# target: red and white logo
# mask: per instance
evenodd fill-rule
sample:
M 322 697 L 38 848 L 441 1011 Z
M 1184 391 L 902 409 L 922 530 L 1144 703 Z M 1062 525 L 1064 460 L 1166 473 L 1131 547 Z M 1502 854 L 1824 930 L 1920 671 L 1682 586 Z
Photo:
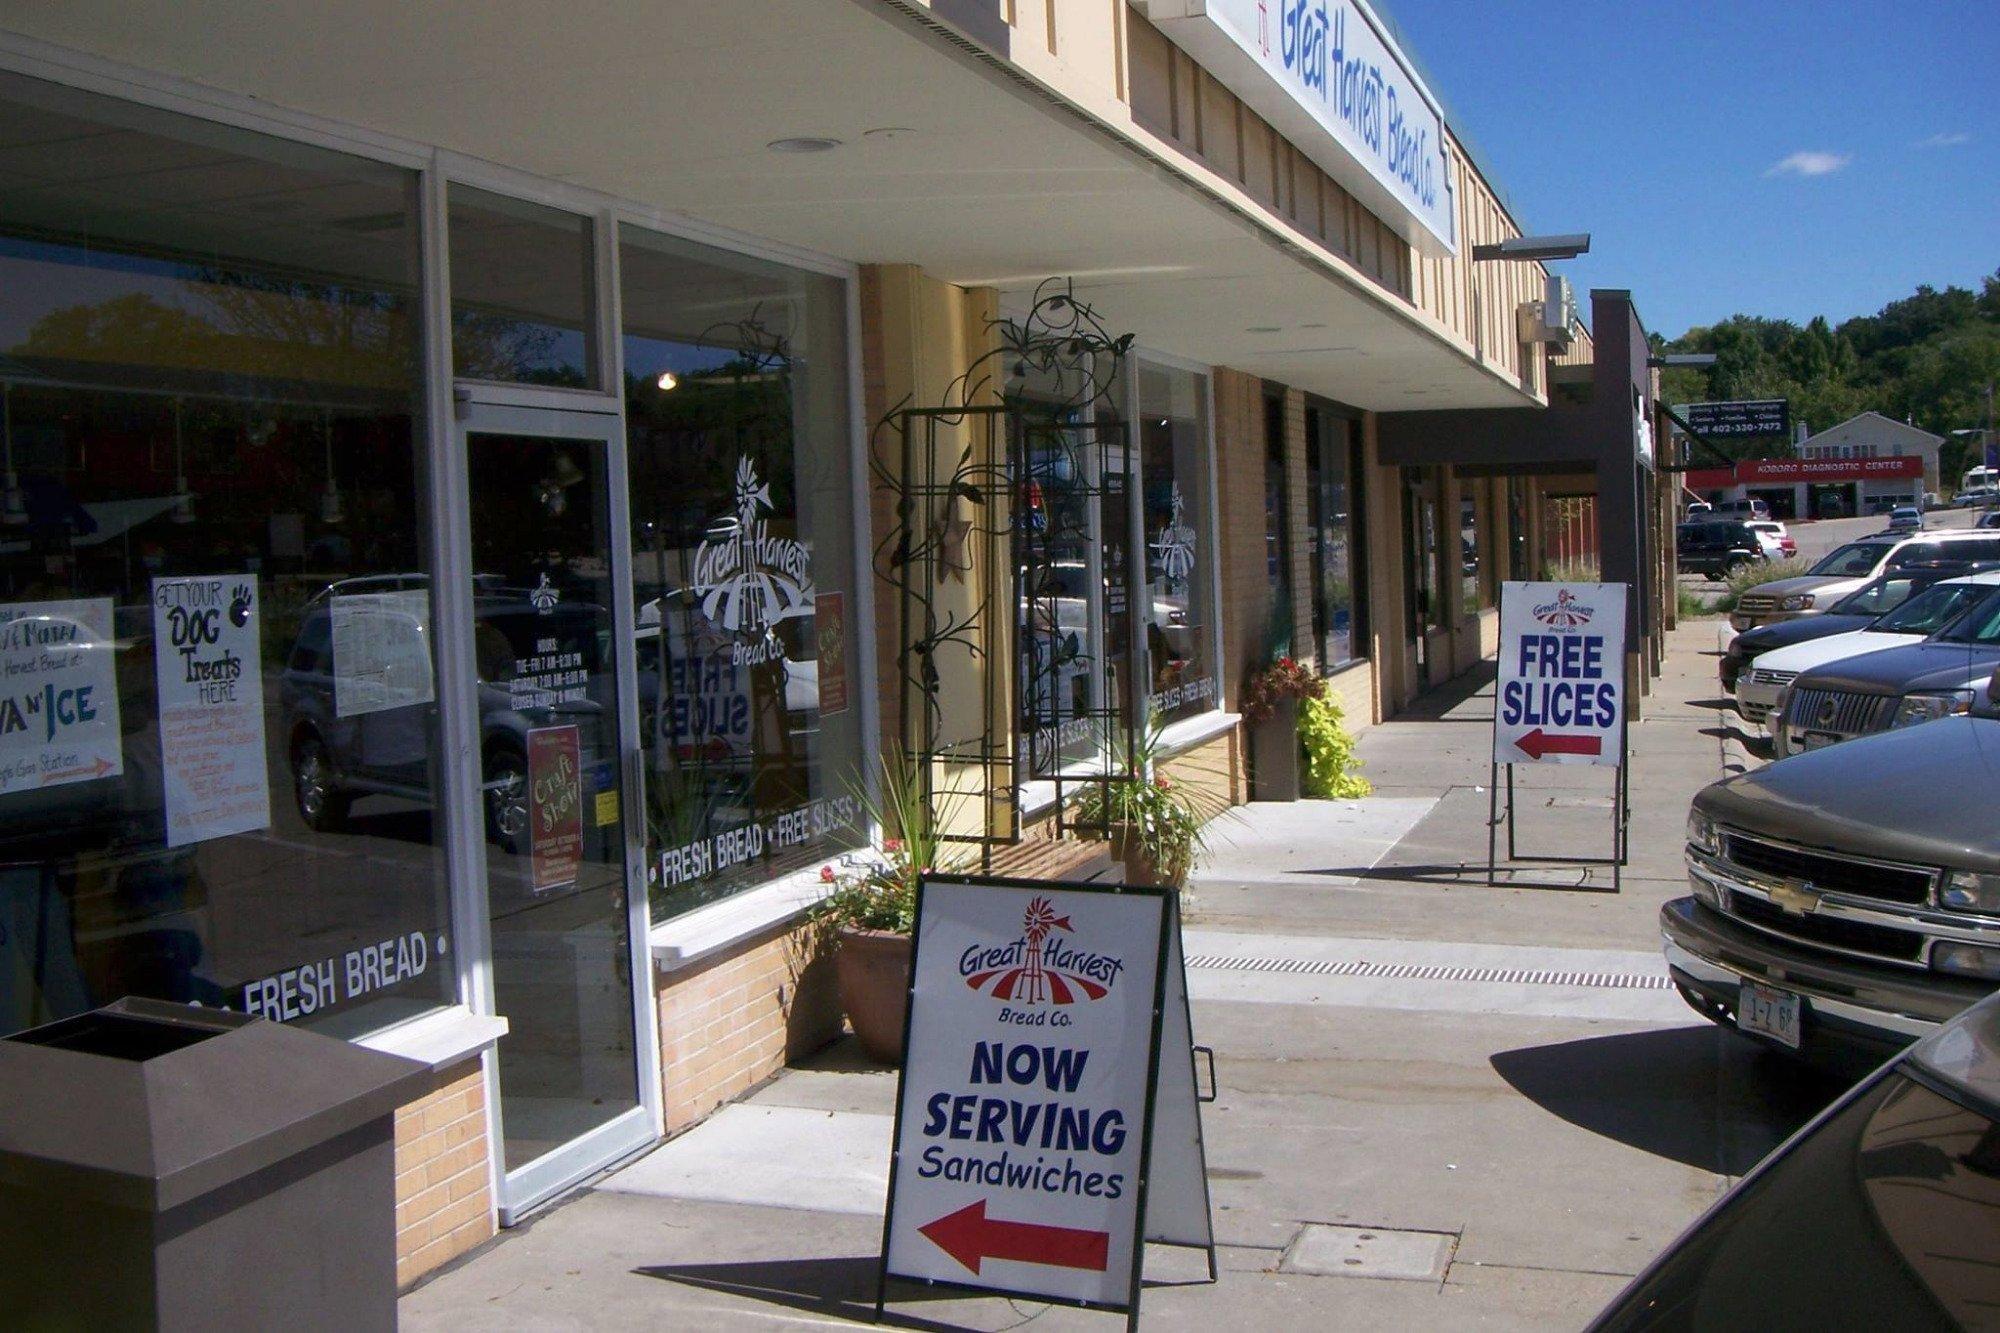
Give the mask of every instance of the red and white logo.
M 1066 1005 L 1100 999 L 1112 989 L 1123 966 L 1123 960 L 1081 949 L 1061 937 L 1075 933 L 1070 915 L 1058 916 L 1048 897 L 1037 896 L 1024 912 L 1022 935 L 1005 945 L 970 945 L 961 956 L 960 971 L 968 986 L 993 998 L 1021 1005 Z
M 1569 588 L 1559 590 L 1556 601 L 1532 608 L 1532 615 L 1544 624 L 1558 628 L 1573 628 L 1588 624 L 1594 615 L 1595 607 L 1577 601 Z

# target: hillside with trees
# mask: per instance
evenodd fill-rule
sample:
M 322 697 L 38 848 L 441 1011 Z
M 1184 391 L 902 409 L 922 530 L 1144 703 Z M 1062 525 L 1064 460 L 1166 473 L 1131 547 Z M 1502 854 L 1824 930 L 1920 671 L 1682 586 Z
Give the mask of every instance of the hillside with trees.
M 1715 353 L 1717 364 L 1705 370 L 1676 369 L 1663 372 L 1663 392 L 1668 402 L 1786 398 L 1794 421 L 1805 421 L 1811 431 L 1824 430 L 1863 410 L 1873 410 L 1945 437 L 1940 466 L 1944 477 L 1956 477 L 1969 465 L 1974 440 L 1950 432 L 1988 425 L 1989 387 L 2000 379 L 2000 270 L 1974 290 L 1952 285 L 1941 291 L 1925 285 L 1872 315 L 1855 317 L 1835 326 L 1818 316 L 1802 327 L 1791 321 L 1739 314 L 1668 341 L 1654 337 L 1657 351 Z M 1791 441 L 1717 442 L 1723 451 L 1739 457 L 1790 454 Z

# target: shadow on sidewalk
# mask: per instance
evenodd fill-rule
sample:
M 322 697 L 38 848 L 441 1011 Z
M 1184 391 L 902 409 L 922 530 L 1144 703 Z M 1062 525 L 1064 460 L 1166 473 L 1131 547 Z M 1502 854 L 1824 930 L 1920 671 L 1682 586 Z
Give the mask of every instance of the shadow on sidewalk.
M 1697 1026 L 1631 1033 L 1500 1052 L 1489 1059 L 1496 1072 L 1525 1097 L 1570 1124 L 1659 1156 L 1722 1174 L 1738 1177 L 1849 1087 L 1841 1078 L 1753 1047 L 1705 1023 Z
M 1452 715 L 1454 711 L 1494 686 L 1497 675 L 1497 664 L 1490 660 L 1483 660 L 1457 677 L 1421 695 L 1405 709 L 1392 715 L 1388 720 L 1394 722 L 1442 721 L 1464 723 L 1492 723 L 1491 712 L 1482 715 L 1467 713 Z
M 864 1322 L 872 1322 L 880 1260 L 876 1255 L 846 1257 L 649 1266 L 634 1270 L 636 1274 L 724 1294 L 745 1297 L 803 1312 Z M 962 1300 L 973 1294 L 961 1289 L 937 1289 L 892 1280 L 889 1289 L 890 1301 L 897 1304 L 929 1300 Z M 886 1326 L 924 1330 L 958 1330 L 963 1326 L 910 1317 L 890 1308 L 882 1319 Z
M 1377 865 L 1369 867 L 1338 867 L 1303 869 L 1291 873 L 1454 887 L 1529 888 L 1563 892 L 1612 893 L 1609 863 L 1588 866 L 1537 864 L 1533 858 L 1520 858 L 1511 865 L 1546 874 L 1577 875 L 1577 883 L 1509 877 L 1508 863 L 1501 865 L 1499 882 L 1487 886 L 1485 861 L 1482 856 L 1478 861 L 1407 865 Z M 1586 868 L 1592 872 L 1592 879 L 1583 879 Z

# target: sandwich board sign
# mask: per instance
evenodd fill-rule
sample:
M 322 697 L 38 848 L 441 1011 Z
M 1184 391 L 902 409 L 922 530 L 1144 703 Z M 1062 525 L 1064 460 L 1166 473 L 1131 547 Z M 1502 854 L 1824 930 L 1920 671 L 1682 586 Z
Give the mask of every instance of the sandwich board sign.
M 1507 582 L 1502 587 L 1493 758 L 1499 764 L 1540 763 L 1622 766 L 1624 753 L 1626 585 L 1601 583 Z
M 1179 976 L 1178 897 L 1169 890 L 932 874 L 920 884 L 877 1307 L 890 1277 L 1126 1312 L 1136 1321 L 1145 1240 L 1204 1247 L 1213 1252 L 1184 983 Z M 1173 1049 L 1163 1048 L 1163 1020 L 1173 1036 Z

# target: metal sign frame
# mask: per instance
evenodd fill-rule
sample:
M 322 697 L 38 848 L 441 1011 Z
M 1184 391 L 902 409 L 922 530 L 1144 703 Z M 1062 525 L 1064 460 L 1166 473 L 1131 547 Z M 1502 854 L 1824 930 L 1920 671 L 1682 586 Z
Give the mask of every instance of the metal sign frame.
M 1146 1246 L 1147 1241 L 1147 1214 L 1154 1142 L 1154 1122 L 1160 1082 L 1167 968 L 1179 930 L 1179 893 L 1171 888 L 1110 883 L 1056 882 L 955 874 L 933 874 L 919 878 L 912 936 L 912 955 L 903 1022 L 904 1063 L 899 1070 L 887 1192 L 873 1316 L 878 1324 L 884 1316 L 889 1279 L 920 1283 L 927 1289 L 955 1290 L 1127 1314 L 1127 1330 L 1137 1330 Z M 1160 934 L 1155 946 L 1155 973 L 1150 1008 L 1145 1094 L 1134 1199 L 1134 1217 L 1126 1301 L 1122 1304 L 1071 1298 L 1022 1289 L 890 1273 L 889 1250 L 896 1216 L 897 1188 L 901 1170 L 904 1092 L 917 979 L 921 974 L 922 924 L 928 886 L 934 882 L 1035 892 L 1092 893 L 1110 896 L 1140 896 L 1160 899 Z M 1212 1224 L 1207 1248 L 1210 1280 L 1216 1280 L 1217 1266 Z M 1200 1163 L 1205 1206 L 1208 1202 L 1205 1162 Z M 1192 1079 L 1194 1050 L 1191 1046 L 1188 1059 Z
M 1622 696 L 1626 688 L 1625 659 L 1630 647 L 1623 642 L 1625 630 L 1621 626 L 1621 651 L 1618 657 L 1620 699 L 1617 760 L 1614 771 L 1612 850 L 1609 857 L 1550 855 L 1520 855 L 1517 844 L 1517 810 L 1514 788 L 1514 762 L 1501 763 L 1497 756 L 1497 745 L 1490 745 L 1487 885 L 1497 885 L 1499 829 L 1504 822 L 1507 833 L 1507 861 L 1525 860 L 1547 864 L 1611 867 L 1613 892 L 1622 892 L 1622 871 L 1629 859 L 1630 796 L 1629 785 L 1629 698 Z M 1501 583 L 1498 609 L 1503 655 L 1505 648 L 1505 606 L 1508 584 Z M 1493 725 L 1496 739 L 1501 720 L 1497 681 Z M 1500 807 L 1503 766 L 1505 797 L 1504 813 Z M 1627 599 L 1632 590 L 1627 584 Z

